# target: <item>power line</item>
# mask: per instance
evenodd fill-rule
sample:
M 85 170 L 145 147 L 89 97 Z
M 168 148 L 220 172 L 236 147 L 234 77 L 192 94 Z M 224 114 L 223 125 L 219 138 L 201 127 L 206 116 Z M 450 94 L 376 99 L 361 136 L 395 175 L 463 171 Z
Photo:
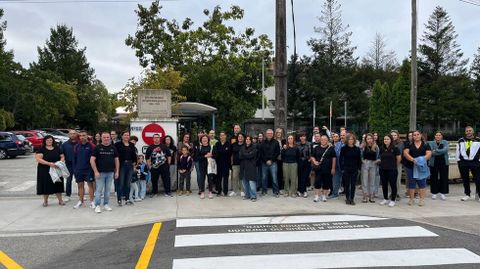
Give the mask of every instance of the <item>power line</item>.
M 479 1 L 469 0 L 459 0 L 459 1 L 473 5 L 478 6 L 480 6 L 480 2 Z

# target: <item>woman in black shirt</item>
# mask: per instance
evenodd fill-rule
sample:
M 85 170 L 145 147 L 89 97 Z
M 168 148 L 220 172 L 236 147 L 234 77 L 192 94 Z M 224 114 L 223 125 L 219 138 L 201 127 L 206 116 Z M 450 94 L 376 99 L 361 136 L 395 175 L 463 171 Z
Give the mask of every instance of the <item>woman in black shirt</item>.
M 361 168 L 362 162 L 361 157 L 361 153 L 360 149 L 356 145 L 356 137 L 352 134 L 348 134 L 346 138 L 346 145 L 341 148 L 340 155 L 340 167 L 342 168 L 342 172 L 345 191 L 346 197 L 346 204 L 355 205 L 354 199 L 355 193 L 355 189 L 358 172 Z
M 401 159 L 400 152 L 397 147 L 393 143 L 393 137 L 389 134 L 384 137 L 382 146 L 380 152 L 380 174 L 383 194 L 384 200 L 379 204 L 384 205 L 389 204 L 387 205 L 391 207 L 395 206 L 395 201 L 397 194 L 397 173 L 398 175 L 397 167 L 400 163 Z M 389 201 L 388 191 L 388 187 L 389 183 L 392 191 L 391 196 L 391 201 Z
M 165 146 L 166 145 L 170 152 L 171 156 L 171 161 L 169 165 L 169 170 L 171 182 L 171 190 L 173 191 L 177 191 L 178 187 L 177 174 L 177 166 L 176 162 L 178 159 L 177 148 L 175 145 L 174 139 L 170 135 L 166 135 L 163 141 L 164 141 Z
M 200 174 L 197 181 L 199 188 L 200 196 L 201 200 L 205 198 L 205 175 L 208 179 L 208 185 L 209 193 L 208 198 L 211 199 L 213 198 L 213 193 L 212 193 L 214 181 L 214 175 L 207 173 L 208 169 L 208 158 L 212 158 L 213 156 L 212 150 L 212 146 L 210 146 L 210 140 L 207 135 L 203 135 L 200 140 L 200 145 L 198 149 L 198 154 L 200 170 Z
M 414 166 L 418 165 L 416 158 L 420 157 L 424 157 L 427 162 L 432 156 L 432 152 L 430 146 L 423 141 L 422 134 L 418 131 L 413 132 L 413 133 L 413 142 L 409 146 L 409 147 L 404 149 L 404 156 L 406 160 L 406 164 L 405 165 L 407 173 L 409 179 L 408 184 L 409 197 L 410 199 L 408 203 L 410 205 L 414 204 L 415 189 L 418 184 L 420 200 L 418 206 L 425 206 L 426 186 L 426 178 L 414 178 Z M 428 170 L 428 163 L 427 168 Z

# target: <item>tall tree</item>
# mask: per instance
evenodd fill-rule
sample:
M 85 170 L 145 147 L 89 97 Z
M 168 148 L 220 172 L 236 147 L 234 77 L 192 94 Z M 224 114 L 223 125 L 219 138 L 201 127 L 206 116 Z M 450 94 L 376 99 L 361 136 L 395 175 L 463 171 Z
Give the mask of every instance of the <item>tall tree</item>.
M 477 50 L 477 53 L 474 55 L 474 59 L 471 66 L 470 70 L 470 74 L 472 78 L 473 82 L 473 86 L 476 93 L 480 98 L 480 46 Z
M 269 65 L 272 47 L 272 43 L 265 34 L 256 37 L 254 28 L 247 28 L 238 33 L 231 24 L 242 19 L 244 15 L 244 10 L 237 6 L 233 6 L 225 12 L 218 6 L 211 10 L 203 10 L 206 19 L 201 26 L 195 27 L 191 19 L 187 18 L 180 24 L 174 20 L 166 20 L 161 13 L 161 7 L 158 0 L 147 7 L 139 5 L 136 11 L 138 18 L 138 24 L 136 33 L 127 37 L 126 44 L 134 49 L 141 66 L 162 69 L 171 67 L 175 71 L 179 71 L 185 80 L 179 90 L 180 95 L 185 96 L 188 101 L 202 102 L 217 107 L 219 126 L 225 127 L 235 122 L 241 122 L 253 116 L 256 110 L 261 104 L 261 71 L 262 59 L 266 59 Z M 267 85 L 272 83 L 271 77 L 267 77 Z
M 366 55 L 362 60 L 363 65 L 369 66 L 373 67 L 376 71 L 380 70 L 387 71 L 391 71 L 395 69 L 398 65 L 395 51 L 387 49 L 387 45 L 385 37 L 381 33 L 376 33 L 375 37 L 370 46 L 369 50 Z
M 443 122 L 474 120 L 479 117 L 473 115 L 468 115 L 479 106 L 471 102 L 471 98 L 474 97 L 466 70 L 467 59 L 463 59 L 463 54 L 459 46 L 456 41 L 457 35 L 455 28 L 446 10 L 439 6 L 437 6 L 426 23 L 425 28 L 419 49 L 420 54 L 419 63 L 418 109 L 420 122 L 425 126 L 429 125 L 434 128 L 440 128 Z

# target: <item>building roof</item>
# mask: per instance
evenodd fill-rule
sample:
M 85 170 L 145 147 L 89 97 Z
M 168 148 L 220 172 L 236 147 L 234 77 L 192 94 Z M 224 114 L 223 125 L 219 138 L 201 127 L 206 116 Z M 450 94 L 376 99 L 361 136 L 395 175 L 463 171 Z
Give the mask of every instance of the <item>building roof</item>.
M 206 104 L 194 102 L 182 102 L 177 104 L 172 107 L 172 116 L 185 117 L 207 116 L 209 116 L 217 111 L 217 108 L 214 107 Z

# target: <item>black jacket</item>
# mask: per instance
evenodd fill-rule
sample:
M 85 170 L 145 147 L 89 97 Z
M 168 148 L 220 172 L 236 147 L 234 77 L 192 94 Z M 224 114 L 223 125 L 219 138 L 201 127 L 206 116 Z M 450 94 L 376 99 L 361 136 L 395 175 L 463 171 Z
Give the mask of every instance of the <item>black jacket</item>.
M 239 155 L 240 161 L 240 178 L 244 178 L 251 181 L 256 181 L 258 180 L 257 157 L 257 149 L 255 145 L 250 145 L 249 147 L 243 146 L 241 147 Z
M 225 168 L 229 169 L 231 165 L 231 159 L 232 149 L 230 144 L 227 140 L 223 146 L 219 140 L 215 145 L 213 150 L 214 152 L 215 158 L 218 168 Z
M 276 162 L 280 153 L 280 147 L 277 141 L 273 139 L 269 140 L 264 140 L 260 147 L 260 154 L 262 162 L 262 163 L 266 163 L 268 161 Z

